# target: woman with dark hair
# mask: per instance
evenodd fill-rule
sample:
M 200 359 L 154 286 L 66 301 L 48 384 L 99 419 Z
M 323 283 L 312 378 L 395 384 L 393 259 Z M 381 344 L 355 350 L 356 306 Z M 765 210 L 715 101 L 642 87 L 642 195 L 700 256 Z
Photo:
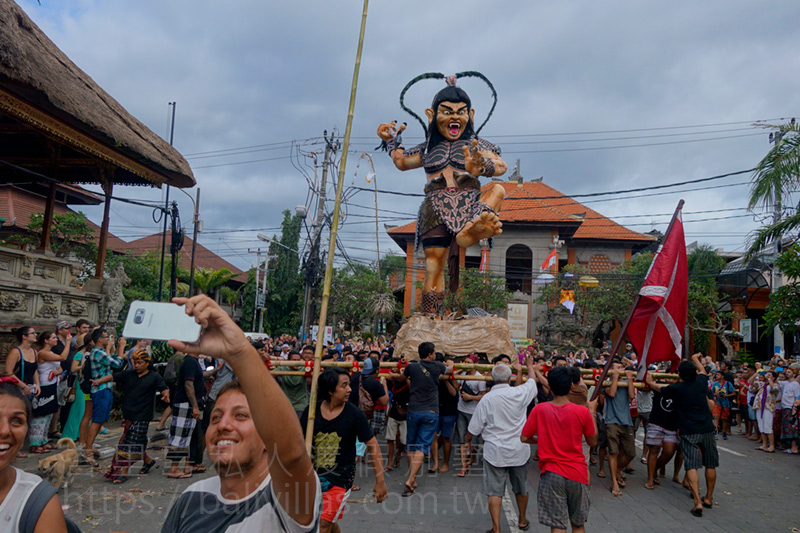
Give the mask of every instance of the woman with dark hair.
M 29 326 L 23 326 L 13 331 L 19 344 L 8 353 L 6 358 L 5 369 L 6 374 L 16 376 L 27 388 L 23 390 L 23 394 L 29 399 L 40 393 L 39 378 L 37 370 L 37 354 L 34 348 L 37 339 L 35 329 Z
M 52 417 L 58 408 L 57 397 L 57 391 L 58 379 L 61 372 L 60 362 L 66 359 L 69 351 L 65 350 L 62 356 L 52 351 L 58 342 L 58 337 L 54 331 L 45 331 L 38 335 L 37 342 L 39 349 L 37 356 L 37 369 L 40 386 L 40 393 L 33 401 L 33 418 L 30 424 L 30 452 L 35 453 L 47 453 L 56 447 L 48 442 L 48 431 Z
M 479 176 L 492 177 L 502 175 L 506 170 L 506 164 L 500 156 L 500 148 L 478 137 L 481 127 L 475 129 L 474 122 L 475 111 L 466 92 L 455 85 L 457 76 L 476 76 L 489 83 L 484 76 L 474 71 L 447 77 L 447 86 L 436 94 L 430 108 L 424 110 L 428 120 L 427 127 L 419 117 L 404 106 L 403 96 L 408 88 L 421 79 L 446 77 L 438 73 L 423 74 L 408 84 L 401 95 L 401 106 L 421 122 L 426 134 L 425 142 L 408 150 L 403 147 L 400 133 L 405 127 L 395 128 L 396 123 L 381 124 L 377 131 L 396 167 L 402 171 L 423 167 L 426 174 L 425 199 L 420 208 L 417 224 L 417 245 L 421 241 L 426 260 L 426 274 L 423 288 L 421 309 L 423 313 L 442 314 L 445 287 L 444 268 L 448 263 L 450 275 L 450 290 L 454 292 L 458 286 L 458 263 L 459 247 L 468 248 L 479 241 L 501 233 L 501 224 L 498 215 L 505 192 L 503 186 L 495 185 L 482 192 Z
M 319 375 L 318 385 L 320 401 L 316 407 L 316 415 L 314 419 L 312 454 L 312 462 L 320 479 L 323 501 L 323 509 L 321 515 L 320 532 L 327 533 L 340 530 L 336 522 L 341 518 L 346 501 L 351 491 L 356 473 L 356 438 L 365 443 L 369 451 L 376 480 L 373 492 L 378 503 L 382 502 L 387 496 L 382 458 L 379 445 L 363 412 L 355 405 L 348 401 L 351 391 L 349 374 L 341 368 L 332 367 L 327 369 Z M 305 428 L 308 424 L 309 406 L 301 416 L 301 427 Z
M 30 497 L 42 482 L 41 478 L 12 466 L 12 462 L 17 458 L 26 439 L 31 418 L 31 404 L 17 386 L 7 383 L 0 383 L 0 443 L 4 444 L 4 449 L 0 450 L 0 519 L 4 525 L 4 531 L 43 531 L 59 533 L 68 531 L 59 499 L 54 489 L 50 488 L 53 494 L 41 510 L 37 518 L 35 514 L 25 522 L 24 514 Z

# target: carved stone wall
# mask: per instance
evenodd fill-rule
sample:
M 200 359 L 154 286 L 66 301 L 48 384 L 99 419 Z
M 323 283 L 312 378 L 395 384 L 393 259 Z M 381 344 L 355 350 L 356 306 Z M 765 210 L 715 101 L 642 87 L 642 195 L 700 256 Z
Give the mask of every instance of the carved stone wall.
M 85 291 L 79 288 L 77 277 L 81 271 L 80 266 L 74 262 L 35 252 L 24 252 L 14 248 L 0 247 L 0 364 L 15 343 L 11 331 L 22 325 L 29 325 L 39 328 L 52 328 L 59 320 L 66 320 L 72 323 L 81 318 L 88 319 L 93 325 L 99 323 L 99 304 L 102 294 Z

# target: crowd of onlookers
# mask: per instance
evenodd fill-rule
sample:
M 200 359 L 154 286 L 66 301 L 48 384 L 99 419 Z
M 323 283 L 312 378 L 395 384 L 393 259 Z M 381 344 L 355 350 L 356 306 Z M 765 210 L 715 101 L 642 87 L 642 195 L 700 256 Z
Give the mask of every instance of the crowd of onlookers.
M 323 361 L 351 362 L 351 366 L 325 369 L 319 377 L 318 409 L 309 411 L 311 380 L 306 368 L 280 362 L 313 360 L 317 342 L 302 343 L 296 336 L 286 335 L 239 339 L 260 358 L 260 368 L 279 371 L 273 382 L 304 430 L 310 418 L 314 419 L 311 461 L 319 477 L 322 511 L 317 518 L 323 531 L 333 531 L 351 491 L 357 491 L 356 464 L 368 461 L 375 474 L 374 494 L 379 501 L 387 496 L 384 474 L 407 462 L 408 474 L 402 486 L 403 497 L 415 494 L 422 473 L 443 474 L 453 468 L 458 477 L 466 476 L 477 460 L 483 462 L 484 486 L 495 527 L 499 522 L 499 502 L 508 479 L 520 510 L 519 527 L 527 529 L 525 472 L 530 450 L 542 473 L 538 496 L 540 522 L 558 528 L 568 523 L 580 527 L 588 512 L 588 466 L 597 466 L 597 477 L 609 477 L 611 493 L 621 495 L 637 454 L 633 437 L 641 426 L 645 436 L 640 462 L 647 466 L 647 489 L 656 489 L 669 461 L 675 461 L 673 478 L 691 489 L 696 502 L 691 512 L 699 517 L 712 500 L 718 459 L 715 441 L 737 434 L 759 442 L 759 451 L 798 454 L 800 383 L 796 378 L 800 364 L 776 357 L 767 362 L 737 365 L 697 355 L 680 366 L 680 380 L 653 380 L 652 373 L 668 371 L 668 362 L 651 365 L 644 383 L 634 385 L 638 357 L 630 344 L 610 362 L 610 370 L 597 400 L 591 402 L 598 374 L 611 356 L 606 346 L 590 355 L 586 350 L 544 351 L 534 342 L 511 355 L 470 354 L 458 362 L 491 365 L 492 371 L 453 370 L 454 359 L 436 352 L 431 342 L 420 345 L 418 361 L 412 363 L 395 354 L 393 339 L 380 336 L 363 340 L 337 338 L 321 347 Z M 238 416 L 220 414 L 219 397 L 233 391 L 251 397 L 240 371 L 248 366 L 222 355 L 216 346 L 201 350 L 179 348 L 159 373 L 151 363 L 150 341 L 115 339 L 113 333 L 80 319 L 75 325 L 60 321 L 54 330 L 16 329 L 18 345 L 7 355 L 0 398 L 20 398 L 23 410 L 0 409 L 0 418 L 23 413 L 30 454 L 54 452 L 54 440 L 65 437 L 76 441 L 83 462 L 97 467 L 99 456 L 94 441 L 110 417 L 113 400 L 112 383 L 120 385 L 123 432 L 105 476 L 114 484 L 126 482 L 130 467 L 141 461 L 140 475 L 148 473 L 157 461 L 147 454 L 149 428 L 158 400 L 166 407 L 155 429 L 168 431 L 168 478 L 187 478 L 205 470 L 205 453 L 217 467 L 216 457 L 241 439 Z M 574 498 L 563 509 L 547 498 L 558 492 Z M 706 468 L 707 493 L 701 498 L 697 470 Z M 4 435 L 0 435 L 0 472 L 11 463 L 3 460 Z M 12 438 L 19 457 L 24 438 Z M 583 438 L 591 448 L 586 458 L 580 446 Z M 382 454 L 378 439 L 385 440 L 387 455 Z M 18 472 L 21 482 L 36 483 Z M 381 368 L 381 362 L 394 362 L 396 366 Z M 452 373 L 453 379 L 438 379 Z

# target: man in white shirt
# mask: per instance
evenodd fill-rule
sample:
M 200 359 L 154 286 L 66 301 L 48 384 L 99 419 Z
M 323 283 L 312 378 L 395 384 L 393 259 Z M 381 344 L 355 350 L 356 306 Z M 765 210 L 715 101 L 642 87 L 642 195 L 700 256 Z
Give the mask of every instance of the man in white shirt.
M 528 461 L 530 457 L 530 446 L 520 441 L 520 436 L 526 420 L 526 407 L 537 394 L 536 380 L 531 378 L 539 373 L 531 357 L 526 357 L 525 361 L 530 379 L 523 384 L 511 388 L 509 384 L 512 374 L 512 368 L 518 372 L 521 368 L 517 361 L 510 366 L 500 363 L 492 369 L 493 388 L 480 400 L 470 422 L 465 442 L 466 446 L 470 447 L 474 436 L 481 435 L 484 442 L 485 473 L 483 483 L 483 491 L 488 497 L 494 533 L 500 533 L 500 516 L 502 500 L 505 493 L 506 477 L 510 478 L 511 488 L 515 495 L 519 512 L 519 528 L 527 531 L 529 524 L 526 515 L 528 496 L 526 482 Z

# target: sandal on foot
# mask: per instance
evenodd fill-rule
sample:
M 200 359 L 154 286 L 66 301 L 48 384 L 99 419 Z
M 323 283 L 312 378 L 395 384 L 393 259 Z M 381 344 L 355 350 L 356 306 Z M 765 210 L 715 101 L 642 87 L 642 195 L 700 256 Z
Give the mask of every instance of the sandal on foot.
M 518 529 L 522 530 L 523 531 L 527 531 L 530 527 L 530 523 L 529 521 L 524 524 L 525 525 L 519 524 L 518 525 Z
M 125 476 L 121 476 L 123 475 L 117 477 L 112 480 L 112 484 L 120 484 L 124 483 L 129 479 Z
M 139 473 L 142 474 L 147 474 L 154 467 L 156 463 L 156 461 L 154 458 L 151 462 L 147 463 L 141 468 Z
M 458 472 L 456 475 L 461 478 L 465 477 L 469 472 L 469 468 L 468 468 Z
M 704 508 L 712 508 L 713 506 L 713 501 L 711 504 L 707 503 L 705 499 L 704 498 L 700 500 Z
M 623 494 L 623 492 L 621 490 L 612 488 L 611 487 L 610 491 L 614 497 L 622 496 Z
M 190 478 L 192 477 L 192 473 L 188 473 L 182 472 L 177 475 L 169 474 L 168 473 L 166 477 L 173 479 L 185 479 Z
M 404 483 L 404 487 L 405 489 L 403 493 L 402 492 L 402 497 L 408 497 L 414 494 L 415 493 L 415 489 L 406 483 Z
M 693 516 L 698 517 L 702 517 L 703 511 L 702 507 L 698 509 L 696 508 L 694 508 L 690 511 Z
M 597 472 L 597 477 L 601 478 L 605 478 L 608 476 L 603 472 Z

